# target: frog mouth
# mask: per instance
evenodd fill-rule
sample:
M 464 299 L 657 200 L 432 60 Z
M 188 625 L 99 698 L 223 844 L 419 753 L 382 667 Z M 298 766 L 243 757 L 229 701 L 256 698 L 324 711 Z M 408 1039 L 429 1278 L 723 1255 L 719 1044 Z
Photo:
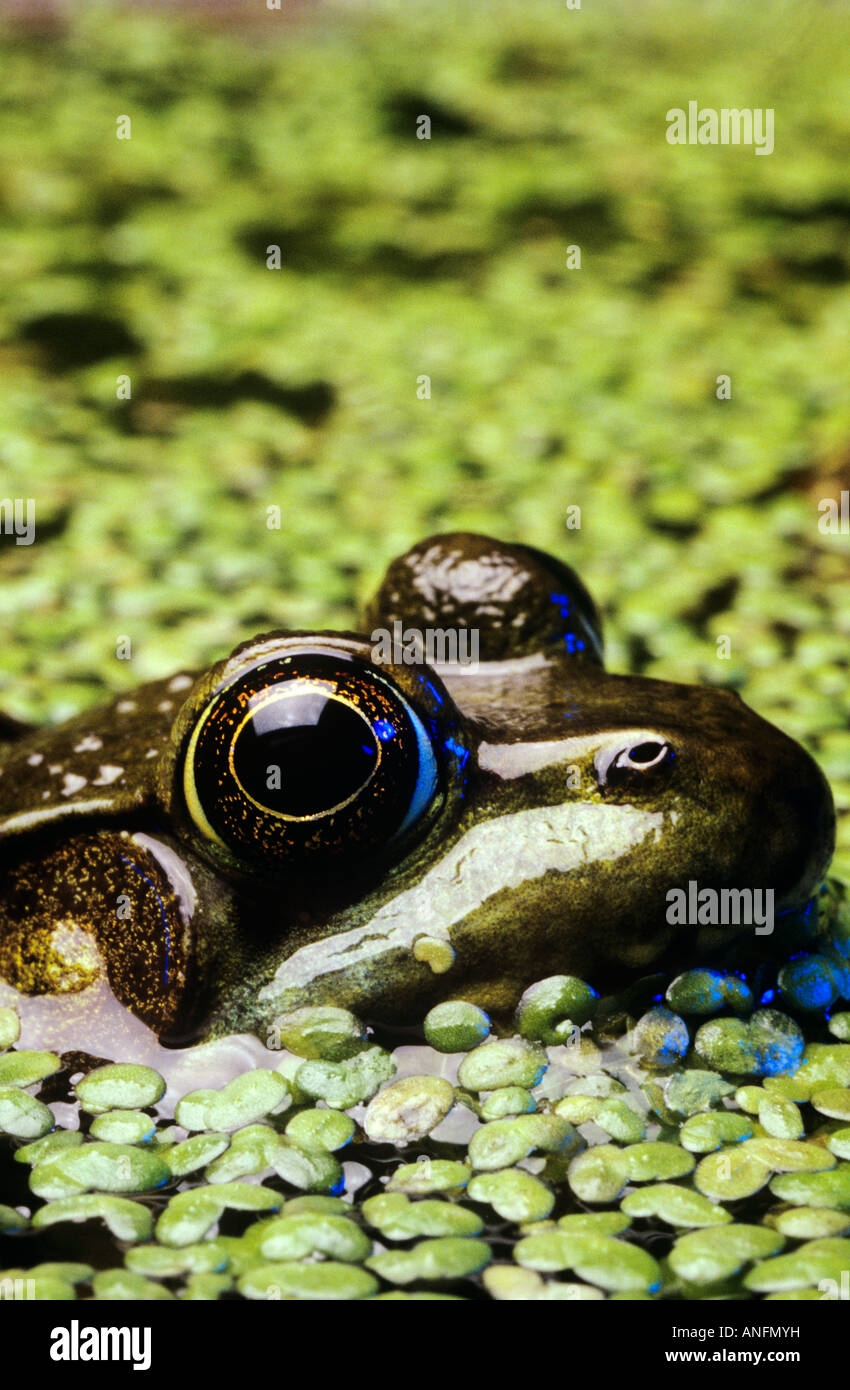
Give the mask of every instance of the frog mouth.
M 477 824 L 467 831 L 415 886 L 400 892 L 360 926 L 333 934 L 299 948 L 279 966 L 272 980 L 259 991 L 259 1002 L 282 1004 L 285 995 L 295 996 L 321 978 L 349 969 L 372 965 L 378 968 L 383 957 L 394 950 L 412 951 L 420 938 L 443 942 L 455 949 L 467 923 L 490 899 L 554 872 L 566 876 L 591 862 L 616 860 L 661 834 L 668 812 L 624 806 L 568 803 L 531 808 Z

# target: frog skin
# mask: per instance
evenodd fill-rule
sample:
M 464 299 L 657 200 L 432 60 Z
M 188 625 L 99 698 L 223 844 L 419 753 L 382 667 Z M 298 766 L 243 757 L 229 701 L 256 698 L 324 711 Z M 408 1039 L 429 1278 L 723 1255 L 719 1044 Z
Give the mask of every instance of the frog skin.
M 567 972 L 595 983 L 647 970 L 675 943 L 692 960 L 737 929 L 670 925 L 667 892 L 675 887 L 774 889 L 776 913 L 805 903 L 823 878 L 833 849 L 834 815 L 830 790 L 811 756 L 728 691 L 605 672 L 599 618 L 592 600 L 571 568 L 527 547 L 460 532 L 427 539 L 392 564 L 357 633 L 271 632 L 245 643 L 212 670 L 155 681 L 51 729 L 0 726 L 0 1003 L 17 998 L 32 1021 L 61 1019 L 63 1043 L 113 1056 L 124 1019 L 139 1018 L 168 1047 L 241 1032 L 269 1040 L 281 1014 L 311 1003 L 348 1007 L 367 1020 L 412 1023 L 437 1001 L 463 997 L 499 1015 L 536 979 Z M 477 636 L 479 660 L 423 663 L 412 633 Z

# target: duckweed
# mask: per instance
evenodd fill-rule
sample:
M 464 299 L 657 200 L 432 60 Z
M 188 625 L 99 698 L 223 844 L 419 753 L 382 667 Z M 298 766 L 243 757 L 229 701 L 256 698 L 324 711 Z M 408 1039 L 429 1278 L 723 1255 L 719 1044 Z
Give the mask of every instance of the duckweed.
M 771 1137 L 783 1139 L 799 1139 L 805 1134 L 805 1124 L 799 1107 L 792 1101 L 774 1097 L 767 1093 L 761 1101 L 758 1112 L 759 1122 Z
M 750 1138 L 753 1133 L 753 1124 L 745 1117 L 732 1112 L 719 1112 L 691 1116 L 681 1127 L 679 1137 L 681 1144 L 692 1153 L 709 1153 L 725 1145 L 739 1142 Z
M 276 1210 L 281 1206 L 281 1198 L 264 1187 L 234 1182 L 211 1185 L 174 1194 L 156 1223 L 156 1239 L 165 1246 L 184 1246 L 193 1245 L 204 1238 L 208 1231 L 217 1223 L 225 1209 L 230 1208 L 242 1211 L 253 1212 Z
M 629 1165 L 622 1150 L 612 1145 L 599 1145 L 575 1157 L 569 1169 L 568 1182 L 573 1192 L 580 1201 L 591 1203 L 609 1203 L 618 1199 L 629 1180 Z
M 347 1109 L 374 1096 L 382 1084 L 393 1076 L 396 1069 L 392 1057 L 380 1047 L 371 1047 L 342 1062 L 307 1061 L 295 1073 L 296 1083 L 306 1095 L 323 1100 L 331 1109 Z
M 621 1151 L 629 1181 L 634 1182 L 642 1182 L 671 1179 L 689 1174 L 696 1164 L 692 1154 L 678 1145 L 657 1140 L 657 1141 L 631 1144 Z
M 425 1017 L 423 1026 L 426 1039 L 435 1050 L 444 1053 L 467 1052 L 475 1048 L 487 1038 L 490 1032 L 490 1020 L 487 1014 L 477 1006 L 461 1001 L 450 1001 L 433 1007 Z
M 366 1111 L 363 1124 L 367 1136 L 374 1141 L 404 1145 L 425 1137 L 448 1114 L 454 1103 L 454 1091 L 451 1085 L 440 1077 L 424 1075 L 407 1077 L 389 1084 L 372 1099 Z
M 153 1224 L 152 1213 L 148 1207 L 128 1199 L 97 1193 L 53 1200 L 39 1209 L 33 1216 L 32 1225 L 34 1229 L 42 1229 L 57 1223 L 68 1221 L 78 1223 L 94 1219 L 102 1220 L 117 1240 L 128 1242 L 144 1241 L 150 1238 Z
M 173 1300 L 175 1295 L 161 1284 L 125 1268 L 100 1271 L 94 1275 L 92 1281 L 93 1297 L 95 1301 L 128 1301 L 132 1302 Z
M 482 1103 L 480 1112 L 483 1119 L 487 1120 L 533 1112 L 536 1107 L 534 1097 L 526 1088 L 510 1085 L 491 1092 Z
M 697 1165 L 693 1179 L 696 1189 L 715 1202 L 734 1201 L 751 1196 L 762 1189 L 767 1183 L 771 1175 L 771 1169 L 760 1157 L 747 1150 L 741 1144 L 731 1149 L 725 1148 L 719 1152 L 709 1154 Z
M 152 1279 L 175 1278 L 187 1273 L 203 1273 L 220 1272 L 227 1269 L 230 1259 L 225 1246 L 220 1241 L 208 1240 L 195 1245 L 173 1248 L 156 1244 L 140 1245 L 128 1250 L 125 1261 L 126 1267 L 132 1272 Z
M 539 981 L 526 990 L 517 1005 L 516 1019 L 518 1031 L 526 1039 L 554 1046 L 567 1041 L 572 1035 L 576 1027 L 580 1027 L 591 1019 L 595 1013 L 599 997 L 596 991 L 585 982 L 572 976 L 558 975 Z
M 330 1006 L 301 1008 L 282 1015 L 275 1020 L 273 1042 L 299 1057 L 334 1062 L 342 1061 L 356 1054 L 366 1046 L 366 1032 L 359 1020 L 347 1010 Z
M 644 1014 L 637 1022 L 633 1035 L 633 1048 L 647 1067 L 659 1069 L 669 1067 L 684 1058 L 690 1045 L 690 1035 L 686 1024 L 680 1016 L 667 1009 L 655 1008 Z
M 640 1189 L 627 1195 L 621 1202 L 621 1209 L 627 1217 L 656 1218 L 673 1227 L 707 1227 L 729 1223 L 733 1219 L 724 1208 L 700 1193 L 672 1183 L 658 1183 Z
M 778 983 L 785 1000 L 791 1008 L 804 1012 L 818 1013 L 831 1006 L 837 999 L 841 990 L 841 980 L 836 978 L 835 969 L 827 958 L 820 954 L 802 955 L 786 964 L 779 970 Z
M 477 1214 L 464 1207 L 449 1201 L 430 1199 L 411 1201 L 405 1193 L 387 1192 L 366 1200 L 363 1205 L 363 1217 L 379 1230 L 384 1239 L 398 1241 L 419 1237 L 477 1236 L 483 1228 L 483 1221 Z
M 0 1204 L 0 1234 L 10 1233 L 25 1230 L 29 1224 L 29 1218 L 24 1214 L 5 1204 Z
M 443 1237 L 421 1241 L 411 1249 L 387 1251 L 370 1257 L 366 1262 L 367 1267 L 390 1283 L 403 1285 L 419 1280 L 452 1280 L 467 1277 L 480 1272 L 491 1260 L 491 1249 L 487 1243 L 474 1237 Z
M 674 1272 L 691 1283 L 715 1283 L 737 1273 L 748 1263 L 774 1254 L 782 1248 L 784 1241 L 782 1234 L 767 1227 L 735 1223 L 690 1232 L 677 1238 L 670 1252 L 669 1263 Z
M 546 1185 L 536 1177 L 522 1170 L 511 1168 L 475 1176 L 468 1186 L 468 1195 L 474 1201 L 486 1203 L 503 1219 L 520 1224 L 540 1221 L 548 1217 L 554 1205 L 554 1195 Z
M 697 1069 L 677 1072 L 665 1082 L 663 1092 L 665 1102 L 669 1110 L 681 1115 L 690 1116 L 702 1111 L 709 1110 L 725 1097 L 734 1091 L 735 1087 L 716 1072 Z
M 789 1209 L 776 1213 L 769 1213 L 765 1220 L 786 1237 L 797 1240 L 809 1240 L 839 1235 L 850 1230 L 850 1211 L 842 1212 L 826 1208 L 798 1207 Z
M 840 1210 L 850 1210 L 850 1163 L 840 1163 L 833 1170 L 814 1172 L 790 1172 L 777 1175 L 770 1184 L 771 1191 L 782 1200 L 802 1206 L 834 1208 Z
M 97 1115 L 113 1110 L 136 1110 L 154 1106 L 163 1096 L 166 1088 L 164 1080 L 160 1074 L 149 1067 L 132 1064 L 108 1064 L 93 1070 L 76 1084 L 76 1093 L 82 1109 L 92 1114 Z
M 20 1036 L 20 1018 L 16 1011 L 7 1007 L 0 1007 L 0 1051 L 10 1048 L 17 1042 Z
M 832 1133 L 827 1140 L 827 1146 L 831 1152 L 838 1158 L 843 1159 L 850 1159 L 850 1128 L 843 1128 Z
M 802 1059 L 805 1045 L 803 1033 L 794 1020 L 777 1010 L 763 1009 L 755 1012 L 750 1020 L 722 1019 L 703 1024 L 697 1031 L 694 1043 L 696 1052 L 716 1070 L 733 1074 L 772 1075 L 776 1073 L 793 1071 Z
M 256 1176 L 271 1169 L 286 1182 L 304 1191 L 325 1192 L 336 1190 L 341 1181 L 342 1171 L 338 1162 L 328 1151 L 317 1147 L 306 1149 L 266 1125 L 251 1125 L 237 1132 L 233 1137 L 227 1150 L 209 1164 L 204 1175 L 210 1183 L 230 1183 L 237 1179 Z
M 603 1234 L 578 1234 L 559 1229 L 526 1236 L 517 1243 L 513 1255 L 519 1264 L 539 1272 L 556 1272 L 571 1269 L 582 1279 L 611 1291 L 637 1290 L 649 1292 L 661 1287 L 661 1272 L 657 1261 L 645 1249 Z
M 807 1242 L 788 1254 L 764 1260 L 746 1274 L 743 1283 L 748 1290 L 761 1293 L 800 1289 L 828 1280 L 834 1283 L 836 1290 L 834 1297 L 838 1297 L 838 1289 L 850 1266 L 850 1239 L 827 1237 Z
M 154 1137 L 156 1130 L 154 1121 L 142 1111 L 134 1110 L 110 1110 L 100 1114 L 93 1120 L 89 1131 L 93 1138 L 119 1144 L 133 1144 L 146 1143 Z
M 404 1192 L 413 1195 L 425 1195 L 435 1192 L 454 1192 L 463 1189 L 468 1183 L 472 1175 L 472 1168 L 461 1162 L 443 1159 L 434 1159 L 427 1156 L 413 1164 L 403 1164 L 393 1172 L 387 1184 L 387 1190 Z
M 61 1061 L 55 1054 L 41 1051 L 17 1050 L 0 1056 L 0 1088 L 12 1087 L 27 1088 L 61 1070 Z
M 593 1118 L 597 1126 L 613 1138 L 623 1143 L 632 1144 L 643 1139 L 646 1131 L 644 1120 L 628 1101 L 614 1097 L 601 1102 Z
M 162 1156 L 174 1177 L 183 1177 L 209 1165 L 227 1149 L 231 1141 L 228 1135 L 211 1132 L 194 1135 L 183 1141 L 163 1148 Z
M 522 1038 L 487 1041 L 469 1052 L 458 1068 L 458 1080 L 463 1087 L 474 1092 L 490 1091 L 510 1086 L 529 1088 L 537 1085 L 547 1068 L 547 1055 L 543 1048 Z
M 280 1109 L 290 1100 L 290 1090 L 285 1078 L 275 1071 L 257 1069 L 238 1076 L 221 1090 L 200 1090 L 189 1093 L 177 1105 L 175 1115 L 178 1124 L 191 1131 L 210 1130 L 229 1132 L 251 1124 Z
M 253 1300 L 309 1301 L 346 1301 L 370 1298 L 378 1289 L 378 1280 L 360 1266 L 328 1260 L 313 1264 L 296 1261 L 284 1261 L 265 1264 L 250 1269 L 239 1278 L 237 1286 L 243 1297 Z
M 513 1165 L 523 1160 L 536 1149 L 556 1153 L 567 1151 L 579 1146 L 582 1142 L 569 1122 L 555 1115 L 536 1114 L 489 1122 L 474 1133 L 470 1141 L 468 1154 L 470 1166 L 478 1170 L 494 1170 Z
M 846 1087 L 825 1086 L 816 1088 L 812 1094 L 811 1101 L 813 1108 L 821 1114 L 833 1118 L 850 1121 L 850 1089 Z
M 285 1134 L 302 1149 L 316 1149 L 332 1152 L 344 1147 L 350 1142 L 356 1128 L 354 1121 L 343 1113 L 333 1110 L 308 1109 L 295 1114 L 287 1124 Z
M 76 1195 L 95 1189 L 109 1193 L 144 1192 L 159 1188 L 171 1179 L 171 1171 L 164 1159 L 154 1152 L 129 1145 L 92 1141 L 79 1146 L 60 1151 L 35 1163 L 30 1176 L 30 1187 L 34 1194 L 49 1201 Z
M 249 1230 L 247 1241 L 249 1248 L 258 1252 L 264 1262 L 274 1262 L 298 1260 L 320 1255 L 336 1261 L 360 1263 L 371 1253 L 372 1243 L 360 1227 L 347 1217 L 337 1213 L 308 1212 L 288 1213 L 254 1225 Z
M 47 1134 L 53 1127 L 53 1116 L 48 1107 L 31 1095 L 15 1086 L 2 1086 L 0 1090 L 0 1131 L 14 1138 L 29 1140 L 38 1139 Z
M 709 1015 L 727 1007 L 738 1013 L 746 1012 L 752 1007 L 753 999 L 752 993 L 747 984 L 736 976 L 708 969 L 697 969 L 684 972 L 671 982 L 666 991 L 665 998 L 671 1009 L 677 1013 Z

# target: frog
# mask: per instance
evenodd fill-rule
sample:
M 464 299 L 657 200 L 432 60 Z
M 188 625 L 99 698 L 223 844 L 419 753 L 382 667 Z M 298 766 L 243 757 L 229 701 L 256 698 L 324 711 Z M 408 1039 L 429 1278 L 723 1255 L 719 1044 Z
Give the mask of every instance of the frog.
M 270 630 L 243 642 L 209 669 L 155 679 L 50 728 L 0 723 L 0 1003 L 18 1001 L 35 1039 L 112 1057 L 139 1023 L 166 1049 L 234 1035 L 270 1040 L 282 1017 L 311 1005 L 347 1009 L 376 1026 L 409 1027 L 438 1002 L 466 999 L 498 1018 L 509 1013 L 531 982 L 561 974 L 599 983 L 638 976 L 675 949 L 690 960 L 754 926 L 671 920 L 670 892 L 749 889 L 771 895 L 778 915 L 804 906 L 822 881 L 834 847 L 835 817 L 829 785 L 809 752 L 722 686 L 698 686 L 606 670 L 600 610 L 572 566 L 531 546 L 466 532 L 431 535 L 392 562 L 353 631 Z

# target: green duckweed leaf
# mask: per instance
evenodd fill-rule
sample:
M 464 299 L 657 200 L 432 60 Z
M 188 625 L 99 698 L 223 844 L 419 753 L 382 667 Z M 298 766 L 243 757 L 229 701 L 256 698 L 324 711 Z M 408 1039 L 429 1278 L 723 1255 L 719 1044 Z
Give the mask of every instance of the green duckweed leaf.
M 367 1267 L 392 1284 L 405 1284 L 420 1280 L 459 1279 L 480 1272 L 491 1260 L 491 1250 L 487 1243 L 473 1237 L 443 1237 L 421 1241 L 411 1249 L 387 1251 L 370 1257 L 366 1262 Z
M 540 1179 L 522 1170 L 509 1168 L 502 1170 L 478 1175 L 471 1180 L 468 1189 L 469 1196 L 472 1200 L 490 1205 L 501 1218 L 519 1224 L 539 1221 L 548 1217 L 554 1205 L 554 1194 Z
M 675 1273 L 691 1283 L 714 1283 L 735 1274 L 746 1264 L 773 1254 L 782 1248 L 784 1240 L 780 1233 L 761 1226 L 738 1224 L 731 1224 L 690 1232 L 677 1238 L 670 1252 L 669 1262 Z
M 545 1050 L 537 1044 L 519 1038 L 491 1040 L 482 1044 L 466 1055 L 458 1070 L 458 1080 L 463 1087 L 474 1092 L 489 1091 L 511 1086 L 519 1086 L 527 1089 L 536 1086 L 545 1072 L 548 1064 Z
M 90 1072 L 76 1084 L 75 1090 L 82 1108 L 93 1115 L 113 1110 L 139 1110 L 155 1105 L 165 1093 L 166 1084 L 161 1074 L 148 1067 L 134 1064 L 125 1063 L 105 1065 Z
M 368 1137 L 375 1142 L 390 1143 L 403 1146 L 423 1138 L 442 1121 L 452 1108 L 455 1099 L 453 1087 L 440 1076 L 407 1076 L 388 1085 L 371 1100 L 363 1121 L 363 1127 Z
M 414 1237 L 476 1236 L 483 1228 L 483 1221 L 477 1214 L 458 1204 L 443 1200 L 427 1199 L 410 1201 L 406 1194 L 386 1192 L 365 1200 L 362 1210 L 364 1218 L 381 1232 L 382 1237 L 387 1240 L 407 1240 Z
M 703 1228 L 728 1223 L 733 1219 L 724 1208 L 698 1192 L 671 1183 L 659 1183 L 638 1190 L 625 1196 L 621 1203 L 621 1209 L 628 1217 L 656 1218 L 674 1227 Z

